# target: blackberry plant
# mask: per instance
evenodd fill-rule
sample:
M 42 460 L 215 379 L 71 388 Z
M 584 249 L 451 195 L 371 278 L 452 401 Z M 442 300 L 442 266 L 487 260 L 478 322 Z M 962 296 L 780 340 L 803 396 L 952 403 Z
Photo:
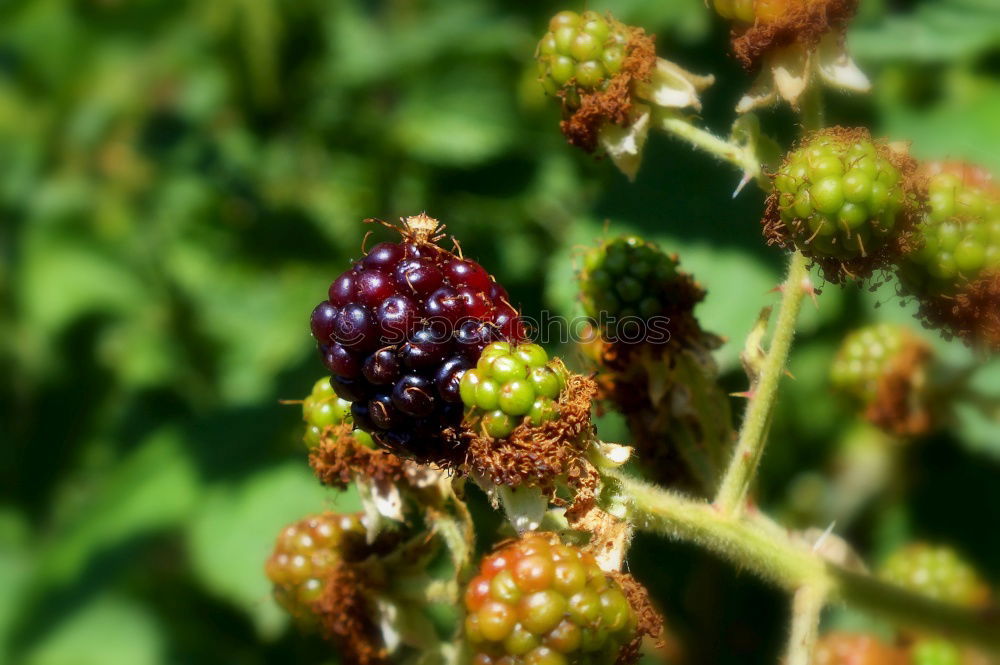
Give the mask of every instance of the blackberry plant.
M 319 558 L 295 529 L 267 568 L 293 612 L 323 597 L 328 615 L 344 617 L 330 602 L 334 588 L 379 630 L 368 661 L 489 665 L 634 665 L 644 651 L 666 648 L 665 623 L 640 582 L 622 572 L 635 530 L 693 543 L 789 592 L 792 613 L 784 665 L 949 662 L 966 647 L 1000 655 L 1000 632 L 987 584 L 950 549 L 917 545 L 892 556 L 876 575 L 831 526 L 793 531 L 763 513 L 755 487 L 803 302 L 817 294 L 809 268 L 836 286 L 899 273 L 903 291 L 923 302 L 922 318 L 949 333 L 988 339 L 998 315 L 994 247 L 995 191 L 982 173 L 919 165 L 900 145 L 872 137 L 866 128 L 827 127 L 819 82 L 863 91 L 869 84 L 847 55 L 844 34 L 858 4 L 851 0 L 714 0 L 715 11 L 733 22 L 733 52 L 759 78 L 736 108 L 740 114 L 784 98 L 798 114 L 803 136 L 782 157 L 755 117 L 739 117 L 729 138 L 706 132 L 680 110 L 701 108 L 698 93 L 712 83 L 656 56 L 650 34 L 593 11 L 556 13 L 535 51 L 540 86 L 562 106 L 561 128 L 569 142 L 591 152 L 600 147 L 629 178 L 636 174 L 650 129 L 660 129 L 740 169 L 736 194 L 755 181 L 768 195 L 761 221 L 767 242 L 785 251 L 789 264 L 773 322 L 768 307 L 752 322 L 740 356 L 748 385 L 732 396 L 723 390 L 713 354 L 724 340 L 702 329 L 695 310 L 710 294 L 681 269 L 679 259 L 637 235 L 606 237 L 583 254 L 579 274 L 580 298 L 591 332 L 579 349 L 593 364 L 591 375 L 575 373 L 533 341 L 507 293 L 481 264 L 440 246 L 441 226 L 426 214 L 404 218 L 401 242 L 379 242 L 337 278 L 311 316 L 311 329 L 332 379 L 317 384 L 303 406 L 312 467 L 327 486 L 356 485 L 365 507 L 364 540 L 356 523 L 348 531 L 363 553 L 391 533 L 397 550 L 354 562 L 346 548 Z M 884 439 L 926 433 L 932 413 L 927 385 L 930 346 L 902 326 L 876 323 L 849 334 L 832 365 L 832 385 L 863 408 Z M 506 536 L 473 570 L 477 534 L 464 499 L 473 483 L 506 515 Z M 820 633 L 821 615 L 832 604 L 848 605 L 902 627 L 894 644 L 860 633 Z M 594 398 L 624 414 L 635 447 L 603 441 L 591 414 Z M 422 621 L 409 607 L 412 601 L 462 608 L 450 631 Z M 853 473 L 841 473 L 841 484 L 867 497 L 885 474 Z M 957 395 L 970 394 L 969 372 L 952 371 L 943 386 Z M 632 461 L 669 488 L 647 483 L 624 469 Z M 746 400 L 740 424 L 732 423 L 730 396 Z M 856 513 L 865 497 L 838 507 L 842 514 Z M 323 576 L 329 562 L 353 575 Z M 945 633 L 958 651 L 929 640 Z M 638 325 L 637 337 L 625 337 L 629 320 Z M 370 434 L 376 451 L 352 427 Z M 390 576 L 390 563 L 407 574 Z

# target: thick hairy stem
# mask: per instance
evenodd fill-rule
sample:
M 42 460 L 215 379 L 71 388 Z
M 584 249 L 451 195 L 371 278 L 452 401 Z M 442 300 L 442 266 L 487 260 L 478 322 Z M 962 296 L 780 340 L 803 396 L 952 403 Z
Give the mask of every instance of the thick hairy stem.
M 817 639 L 821 612 L 826 602 L 826 589 L 818 586 L 804 586 L 797 590 L 793 596 L 792 609 L 791 630 L 784 665 L 809 665 L 811 661 Z
M 751 147 L 738 144 L 724 139 L 696 126 L 685 118 L 678 115 L 657 113 L 654 117 L 655 125 L 670 134 L 685 141 L 694 147 L 711 154 L 734 165 L 742 171 L 746 179 L 755 179 L 761 187 L 766 189 L 770 184 L 763 172 L 760 160 Z
M 942 634 L 977 646 L 1000 656 L 1000 617 L 985 615 L 935 601 L 881 581 L 868 575 L 851 571 L 825 560 L 807 544 L 775 529 L 763 529 L 758 520 L 720 511 L 714 505 L 686 498 L 629 477 L 621 472 L 606 470 L 604 474 L 608 481 L 604 498 L 608 511 L 630 520 L 636 528 L 658 532 L 675 539 L 696 544 L 730 561 L 739 567 L 754 572 L 767 581 L 792 592 L 808 587 L 827 591 L 828 601 L 845 603 L 855 608 L 878 614 L 900 625 Z
M 755 386 L 752 391 L 734 452 L 716 496 L 715 504 L 724 514 L 732 514 L 741 510 L 756 473 L 765 445 L 767 432 L 781 378 L 784 372 L 798 316 L 805 293 L 804 282 L 808 275 L 806 258 L 797 251 L 791 255 L 788 275 L 782 287 L 782 299 L 774 334 Z

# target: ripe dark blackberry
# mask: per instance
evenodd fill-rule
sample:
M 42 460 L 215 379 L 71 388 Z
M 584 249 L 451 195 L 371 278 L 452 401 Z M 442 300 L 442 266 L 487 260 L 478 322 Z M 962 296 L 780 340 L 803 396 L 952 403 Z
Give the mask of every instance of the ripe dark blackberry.
M 940 601 L 968 607 L 982 607 L 989 602 L 989 588 L 982 580 L 976 570 L 952 548 L 924 543 L 914 543 L 905 546 L 893 553 L 883 564 L 879 571 L 879 577 L 916 593 L 920 593 Z
M 460 382 L 460 396 L 467 409 L 466 424 L 473 429 L 480 429 L 492 438 L 504 438 L 511 434 L 517 426 L 527 419 L 534 425 L 539 425 L 559 417 L 558 397 L 566 384 L 566 372 L 559 362 L 551 363 L 545 350 L 536 344 L 523 344 L 513 347 L 505 342 L 494 342 L 484 349 L 475 368 L 467 369 Z
M 908 662 L 905 654 L 900 650 L 883 643 L 873 636 L 861 633 L 833 632 L 823 636 L 818 640 L 812 662 L 816 665 L 904 665 Z
M 638 622 L 636 613 L 618 582 L 600 569 L 592 555 L 573 546 L 561 544 L 550 534 L 532 533 L 499 549 L 482 561 L 479 574 L 469 584 L 465 592 L 466 634 L 474 665 L 610 665 L 616 661 L 622 648 L 637 637 Z
M 505 290 L 478 264 L 437 246 L 439 223 L 423 214 L 403 220 L 403 242 L 378 244 L 331 284 L 327 298 L 314 309 L 311 319 L 312 331 L 326 366 L 332 372 L 331 385 L 338 396 L 351 403 L 351 414 L 357 427 L 370 433 L 377 443 L 397 453 L 424 462 L 444 462 L 461 458 L 456 432 L 464 412 L 458 390 L 462 372 L 475 365 L 484 346 L 496 340 L 519 341 L 524 335 L 522 323 Z
M 350 402 L 338 397 L 334 391 L 329 378 L 323 378 L 316 381 L 310 394 L 302 403 L 303 418 L 307 426 L 304 438 L 306 445 L 312 448 L 319 444 L 324 431 L 328 427 L 343 424 L 354 424 L 350 412 Z M 374 443 L 368 433 L 361 430 L 355 429 L 353 435 L 357 442 L 366 447 L 374 447 Z
M 928 180 L 928 210 L 918 227 L 919 250 L 908 255 L 899 267 L 898 273 L 904 292 L 917 296 L 921 303 L 921 317 L 930 324 L 969 341 L 1000 348 L 1000 317 L 995 304 L 1000 295 L 1000 190 L 986 171 L 977 167 L 960 163 L 931 163 L 924 167 Z
M 278 603 L 299 621 L 311 622 L 315 619 L 312 607 L 322 596 L 329 576 L 342 562 L 356 560 L 366 554 L 366 532 L 359 515 L 343 515 L 332 513 L 324 513 L 303 519 L 284 528 L 279 535 L 273 553 L 266 563 L 265 571 L 273 586 L 274 595 Z
M 915 163 L 907 157 L 872 139 L 867 130 L 836 127 L 811 133 L 789 154 L 773 178 L 774 188 L 769 198 L 764 220 L 764 233 L 769 243 L 797 249 L 821 266 L 827 279 L 838 284 L 849 279 L 862 279 L 893 262 L 908 250 L 918 205 L 911 178 Z

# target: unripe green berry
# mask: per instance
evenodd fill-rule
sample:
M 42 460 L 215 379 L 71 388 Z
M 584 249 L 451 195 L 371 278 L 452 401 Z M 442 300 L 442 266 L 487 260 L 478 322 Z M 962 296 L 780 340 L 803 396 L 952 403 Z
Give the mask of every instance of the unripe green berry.
M 940 601 L 967 607 L 980 607 L 988 602 L 989 591 L 974 568 L 959 556 L 955 550 L 946 546 L 936 546 L 923 543 L 915 543 L 904 547 L 892 554 L 884 563 L 879 571 L 880 577 L 902 587 Z
M 554 16 L 549 23 L 549 31 L 542 38 L 537 46 L 536 56 L 539 66 L 540 80 L 547 93 L 554 94 L 565 87 L 572 87 L 575 94 L 577 88 L 587 92 L 602 90 L 615 74 L 621 71 L 625 58 L 630 29 L 621 23 L 592 11 L 586 11 L 581 15 L 565 10 Z M 579 96 L 566 94 L 566 101 L 578 100 Z
M 512 347 L 505 343 L 488 346 L 484 351 L 476 368 L 465 371 L 459 386 L 459 395 L 466 408 L 466 425 L 475 431 L 481 431 L 493 438 L 505 438 L 527 418 L 535 426 L 557 418 L 559 414 L 557 399 L 565 384 L 565 369 L 557 362 L 551 362 L 543 348 L 535 344 L 527 343 Z
M 326 427 L 353 423 L 350 413 L 350 402 L 339 398 L 334 392 L 328 378 L 323 378 L 316 381 L 309 396 L 302 403 L 303 418 L 306 423 L 306 431 L 304 437 L 305 444 L 310 447 L 318 446 Z M 367 447 L 374 447 L 371 437 L 360 430 L 354 430 L 353 435 L 358 442 Z
M 790 244 L 823 265 L 828 279 L 839 281 L 846 277 L 865 277 L 904 248 L 903 235 L 908 232 L 899 222 L 916 209 L 916 200 L 907 190 L 906 169 L 910 168 L 910 162 L 870 138 L 866 131 L 833 128 L 812 133 L 793 151 L 789 153 L 773 179 L 774 188 L 771 197 L 770 216 L 765 218 L 765 235 L 781 244 Z
M 850 395 L 863 403 L 870 403 L 875 397 L 879 381 L 912 336 L 905 326 L 888 323 L 881 323 L 854 330 L 847 335 L 839 348 L 831 366 L 831 382 L 836 389 Z

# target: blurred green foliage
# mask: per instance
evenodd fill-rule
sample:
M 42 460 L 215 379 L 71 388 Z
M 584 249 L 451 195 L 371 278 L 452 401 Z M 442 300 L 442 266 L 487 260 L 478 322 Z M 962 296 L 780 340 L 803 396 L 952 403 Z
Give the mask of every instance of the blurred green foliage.
M 324 508 L 357 510 L 356 498 L 322 491 L 305 466 L 298 409 L 277 399 L 302 398 L 321 371 L 306 324 L 308 313 L 369 230 L 360 219 L 428 212 L 445 221 L 469 254 L 494 271 L 526 313 L 575 311 L 573 253 L 609 228 L 641 232 L 675 252 L 710 292 L 700 312 L 704 326 L 730 339 L 719 355 L 728 388 L 743 390 L 736 354 L 781 271 L 781 257 L 761 243 L 757 221 L 763 197 L 752 190 L 731 201 L 737 174 L 662 137 L 653 139 L 636 184 L 562 143 L 555 112 L 533 80 L 531 51 L 555 3 L 488 0 L 210 0 L 8 0 L 0 4 L 0 620 L 0 662 L 36 665 L 335 662 L 336 656 L 315 638 L 295 633 L 270 599 L 261 567 L 280 525 Z M 870 97 L 831 97 L 831 118 L 911 142 L 918 157 L 974 158 L 1000 174 L 1000 13 L 995 0 L 865 1 L 851 42 L 876 85 Z M 1000 530 L 982 531 L 982 524 L 1000 524 L 996 487 L 1000 429 L 973 409 L 951 430 L 908 451 L 904 478 L 864 513 L 849 532 L 870 555 L 914 534 L 956 542 L 996 581 L 1000 572 Z M 650 585 L 695 662 L 774 663 L 785 609 L 779 596 L 690 549 L 640 537 L 630 562 L 633 571 Z M 848 327 L 879 318 L 911 320 L 888 285 L 875 292 L 827 288 L 806 317 L 774 429 L 761 490 L 767 504 L 780 508 L 795 473 L 820 468 L 849 419 L 827 392 L 826 370 L 835 345 Z M 726 55 L 725 30 L 697 0 L 588 2 L 657 34 L 660 53 L 719 81 L 705 96 L 705 124 L 724 132 L 748 79 Z M 781 109 L 764 117 L 767 130 L 786 142 L 795 135 L 794 116 Z M 983 391 L 1000 393 L 1000 377 L 994 362 L 977 377 Z M 939 342 L 939 350 L 957 364 L 974 362 L 965 350 Z M 607 439 L 626 439 L 619 420 L 609 416 L 601 427 Z

